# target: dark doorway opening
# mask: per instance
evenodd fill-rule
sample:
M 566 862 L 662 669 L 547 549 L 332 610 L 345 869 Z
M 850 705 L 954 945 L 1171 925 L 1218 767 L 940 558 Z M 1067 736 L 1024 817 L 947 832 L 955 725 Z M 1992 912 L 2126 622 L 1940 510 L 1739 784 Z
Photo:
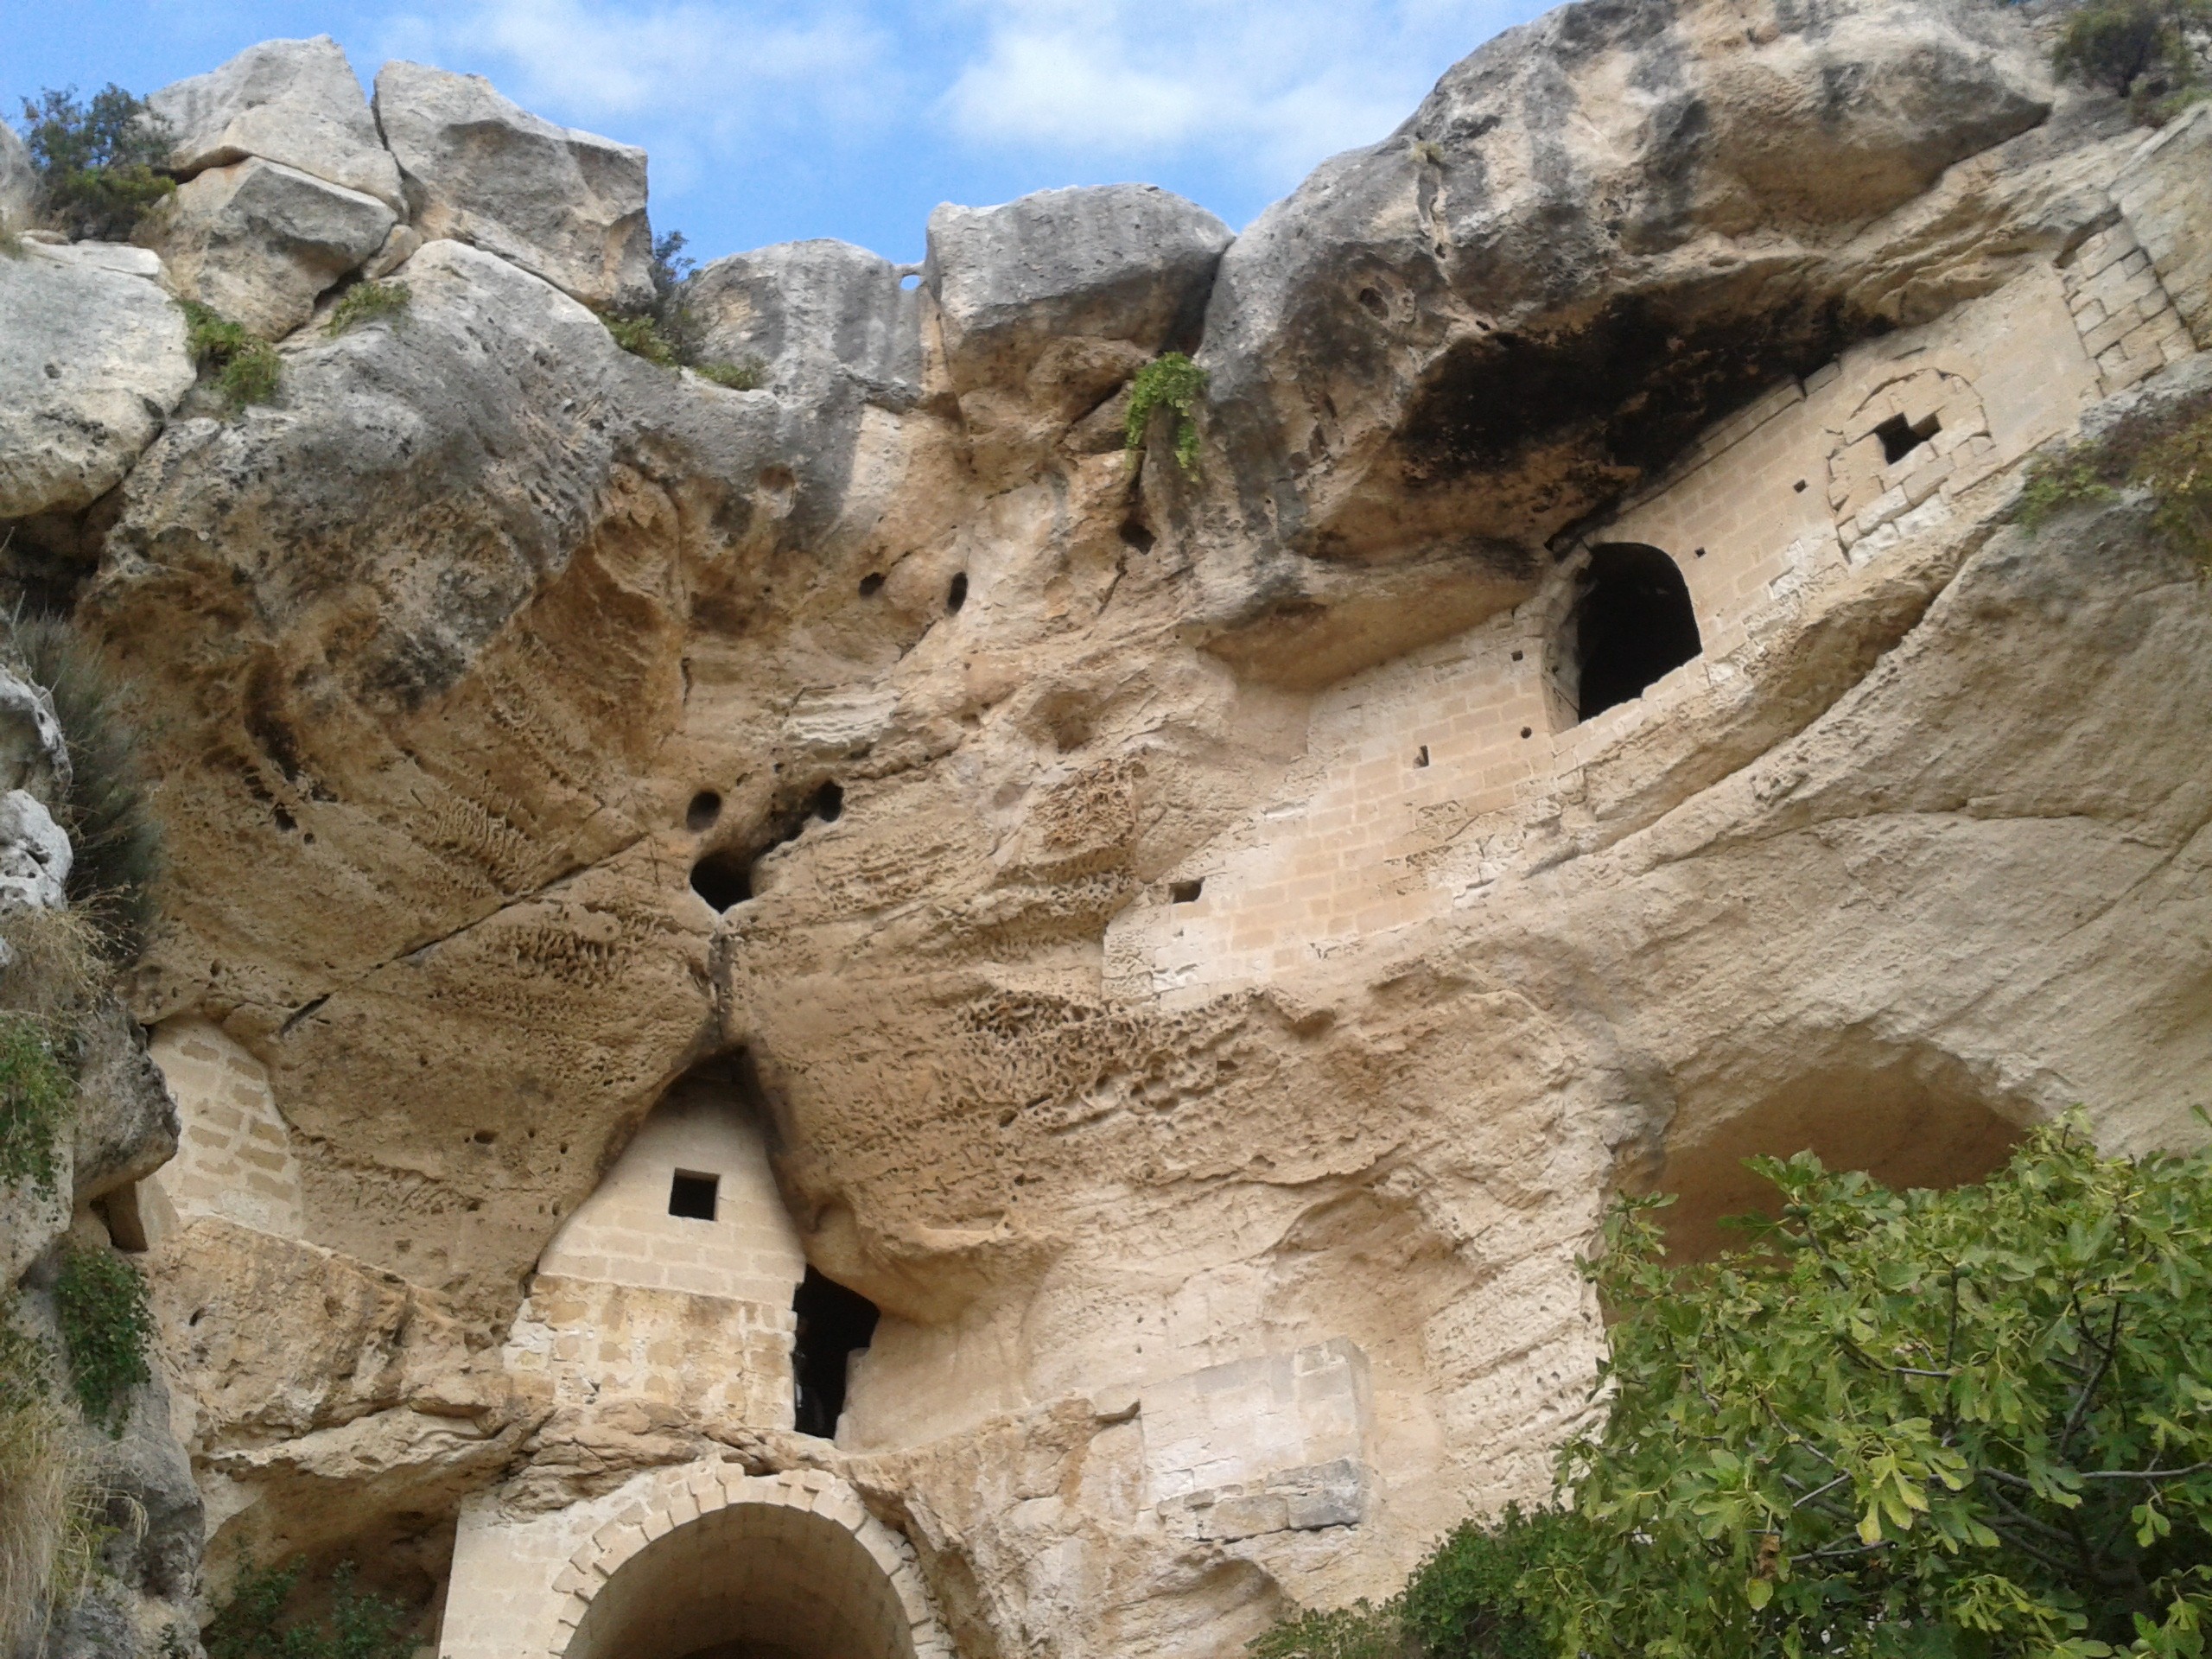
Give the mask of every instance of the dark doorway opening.
M 717 1175 L 678 1170 L 673 1173 L 668 1210 L 670 1216 L 712 1222 L 716 1217 L 719 1179 Z
M 1577 670 L 1577 716 L 1586 721 L 1605 709 L 1637 697 L 1666 673 L 1698 656 L 1702 644 L 1687 585 L 1675 561 L 1659 549 L 1636 543 L 1611 543 L 1594 548 L 1581 595 L 1570 620 Z
M 800 1433 L 827 1439 L 833 1438 L 844 1405 L 850 1355 L 868 1347 L 880 1315 L 877 1307 L 865 1298 L 825 1277 L 810 1264 L 793 1299 L 798 1324 L 793 1354 L 796 1427 Z

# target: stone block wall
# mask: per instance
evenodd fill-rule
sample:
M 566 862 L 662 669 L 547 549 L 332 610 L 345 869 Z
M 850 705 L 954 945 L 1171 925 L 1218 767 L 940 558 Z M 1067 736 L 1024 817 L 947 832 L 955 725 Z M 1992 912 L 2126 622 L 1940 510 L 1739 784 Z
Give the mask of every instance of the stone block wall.
M 1674 470 L 1586 539 L 1656 546 L 1680 568 L 1700 626 L 1701 652 L 1630 701 L 1577 721 L 1568 635 L 1581 566 L 1570 558 L 1528 602 L 1456 638 L 1357 676 L 1316 696 L 1308 715 L 1307 752 L 1270 804 L 1170 874 L 1155 895 L 1117 917 L 1107 934 L 1107 977 L 1116 993 L 1185 1004 L 1254 983 L 1469 901 L 1486 880 L 1480 861 L 1444 853 L 1512 836 L 1580 772 L 1654 721 L 1685 717 L 1712 696 L 1739 696 L 1768 639 L 1823 588 L 1953 516 L 1955 502 L 2074 426 L 2108 385 L 2079 327 L 2072 300 L 2119 270 L 2128 285 L 2124 254 L 2086 277 L 2045 264 L 1932 323 L 1866 343 L 1802 382 L 1785 382 L 1707 434 Z M 1899 417 L 1925 436 L 1892 462 L 1876 429 Z
M 753 1302 L 787 1309 L 806 1265 L 797 1232 L 776 1189 L 761 1132 L 715 1084 L 686 1083 L 658 1107 L 601 1183 L 562 1228 L 539 1262 L 541 1274 Z M 671 1214 L 671 1184 L 678 1172 L 715 1178 L 715 1215 L 709 1221 Z
M 1147 1496 L 1166 1521 L 1206 1538 L 1232 1540 L 1272 1532 L 1357 1523 L 1365 1518 L 1369 1493 L 1367 1442 L 1371 1418 L 1367 1360 L 1356 1344 L 1341 1339 L 1203 1369 L 1144 1388 L 1141 1405 Z
M 178 1105 L 181 1129 L 178 1155 L 144 1183 L 154 1196 L 148 1224 L 157 1230 L 163 1212 L 175 1220 L 213 1214 L 262 1231 L 295 1238 L 306 1237 L 301 1171 L 288 1126 L 276 1108 L 265 1070 L 248 1052 L 207 1020 L 188 1018 L 166 1021 L 153 1032 L 149 1050 Z
M 2131 221 L 2123 219 L 2085 240 L 2063 268 L 2069 306 L 2085 348 L 2095 361 L 2103 390 L 2109 393 L 2126 389 L 2196 350 L 2196 342 Z M 2201 151 L 2195 156 L 2200 167 L 2211 159 Z
M 584 1405 L 604 1396 L 633 1396 L 677 1407 L 689 1421 L 789 1429 L 794 1415 L 792 1354 L 797 1318 L 788 1306 L 539 1274 L 512 1328 L 505 1356 L 508 1370 L 548 1376 L 558 1405 Z M 712 1364 L 699 1363 L 702 1354 L 713 1356 Z

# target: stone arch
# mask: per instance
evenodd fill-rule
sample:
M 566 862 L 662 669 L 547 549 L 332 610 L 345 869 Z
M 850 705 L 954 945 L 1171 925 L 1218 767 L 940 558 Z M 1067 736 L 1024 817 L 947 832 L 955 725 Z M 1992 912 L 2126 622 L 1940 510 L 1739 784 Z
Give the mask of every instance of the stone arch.
M 1667 674 L 1697 658 L 1703 647 L 1699 624 L 1686 578 L 1677 562 L 1661 548 L 1634 541 L 1593 543 L 1568 587 L 1554 623 L 1547 664 L 1554 719 L 1564 728 L 1637 697 Z
M 849 1484 L 818 1470 L 753 1478 L 728 1465 L 703 1464 L 657 1471 L 637 1497 L 575 1552 L 555 1586 L 566 1592 L 550 1659 L 952 1659 L 953 1654 L 906 1540 L 871 1516 Z

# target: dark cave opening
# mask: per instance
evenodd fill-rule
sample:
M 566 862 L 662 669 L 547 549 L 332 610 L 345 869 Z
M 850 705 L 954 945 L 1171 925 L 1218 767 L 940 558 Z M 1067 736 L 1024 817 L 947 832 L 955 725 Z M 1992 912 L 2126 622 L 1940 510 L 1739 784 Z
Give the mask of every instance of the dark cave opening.
M 1637 697 L 1666 673 L 1698 656 L 1702 644 L 1688 587 L 1675 562 L 1659 549 L 1638 543 L 1611 543 L 1594 548 L 1581 594 L 1570 619 L 1577 677 L 1577 719 L 1586 721 L 1605 709 Z
M 724 912 L 753 897 L 751 870 L 753 859 L 741 850 L 727 849 L 706 854 L 693 865 L 690 881 L 694 891 L 717 912 Z
M 870 1346 L 880 1310 L 867 1299 L 825 1277 L 810 1264 L 792 1300 L 798 1329 L 794 1342 L 795 1426 L 800 1433 L 826 1439 L 833 1438 L 845 1401 L 850 1356 Z

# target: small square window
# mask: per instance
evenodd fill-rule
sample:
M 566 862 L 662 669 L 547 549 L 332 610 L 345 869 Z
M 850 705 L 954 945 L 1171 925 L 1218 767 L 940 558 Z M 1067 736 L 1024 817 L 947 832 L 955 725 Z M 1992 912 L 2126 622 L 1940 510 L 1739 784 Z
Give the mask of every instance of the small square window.
M 712 1173 L 702 1173 L 678 1170 L 673 1174 L 668 1207 L 671 1216 L 712 1222 L 715 1217 L 719 1177 Z

